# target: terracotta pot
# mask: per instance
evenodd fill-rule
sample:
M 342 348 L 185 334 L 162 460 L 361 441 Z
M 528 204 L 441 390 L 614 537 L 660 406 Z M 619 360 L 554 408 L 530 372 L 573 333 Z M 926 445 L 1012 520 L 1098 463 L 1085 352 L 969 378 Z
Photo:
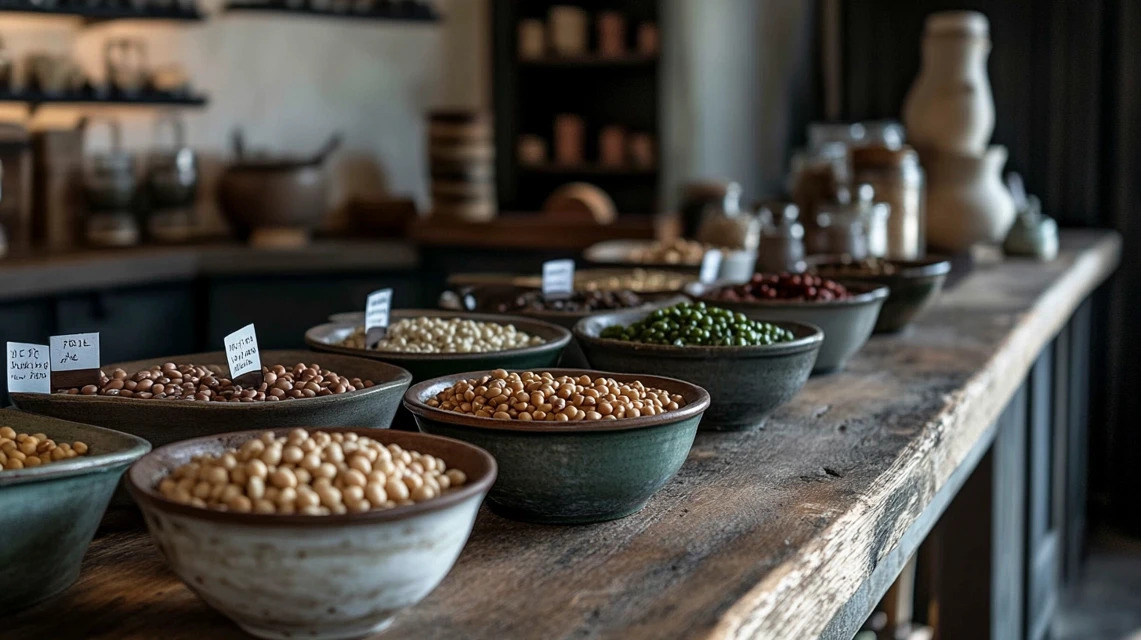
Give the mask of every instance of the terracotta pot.
M 959 252 L 979 243 L 995 244 L 1001 243 L 1014 221 L 1015 209 L 1013 201 L 1002 180 L 1002 172 L 1007 159 L 1007 149 L 1002 146 L 992 146 L 982 156 L 975 156 L 921 149 L 920 156 L 928 177 L 928 187 L 926 197 L 926 226 L 928 246 L 946 252 Z
M 914 145 L 946 151 L 977 155 L 984 154 L 993 132 L 995 117 L 993 99 L 986 69 L 986 65 L 991 46 L 988 20 L 981 13 L 966 11 L 952 11 L 932 14 L 927 21 L 924 35 L 922 68 L 904 103 L 904 120 L 910 142 Z

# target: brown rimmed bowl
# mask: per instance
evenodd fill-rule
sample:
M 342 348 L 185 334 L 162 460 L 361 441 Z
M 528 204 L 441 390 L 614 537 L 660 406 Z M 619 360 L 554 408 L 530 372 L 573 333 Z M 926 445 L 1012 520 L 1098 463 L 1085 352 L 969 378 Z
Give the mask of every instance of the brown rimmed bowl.
M 15 393 L 10 396 L 15 406 L 28 412 L 115 429 L 144 438 L 156 447 L 194 437 L 258 428 L 264 429 L 295 426 L 328 427 L 357 425 L 374 428 L 388 428 L 405 390 L 412 381 L 411 374 L 397 366 L 366 359 L 301 351 L 267 350 L 260 353 L 263 366 L 283 365 L 289 367 L 298 363 L 317 364 L 340 375 L 372 380 L 373 387 L 345 393 L 284 401 L 240 403 L 142 399 L 99 396 Z M 224 353 L 219 351 L 105 365 L 103 371 L 120 368 L 131 372 L 166 363 L 226 366 Z
M 797 394 L 808 379 L 825 338 L 819 327 L 803 323 L 780 321 L 774 324 L 793 332 L 793 341 L 768 345 L 736 346 L 680 346 L 637 343 L 599 337 L 603 330 L 614 325 L 628 325 L 643 319 L 649 312 L 635 311 L 596 316 L 582 320 L 573 331 L 592 367 L 626 372 L 649 371 L 685 380 L 709 390 L 711 404 L 702 423 L 702 429 L 736 431 L 760 428 L 774 411 Z
M 640 510 L 654 493 L 673 477 L 688 455 L 703 414 L 709 405 L 709 395 L 704 389 L 684 381 L 649 375 L 632 375 L 576 369 L 542 369 L 554 375 L 584 375 L 613 378 L 621 382 L 641 381 L 646 385 L 682 395 L 687 403 L 680 409 L 657 415 L 611 421 L 527 422 L 477 417 L 430 407 L 425 402 L 458 381 L 487 375 L 487 370 L 452 375 L 416 384 L 406 392 L 404 404 L 414 415 L 420 431 L 467 441 L 493 453 L 500 467 L 499 478 L 488 497 L 489 508 L 504 517 L 531 522 L 559 524 L 577 524 L 605 521 L 624 517 Z
M 0 426 L 8 426 L 21 433 L 43 433 L 58 443 L 81 441 L 89 446 L 87 455 L 24 469 L 0 471 L 0 589 L 0 615 L 11 613 L 67 589 L 78 577 L 83 557 L 123 473 L 129 465 L 151 449 L 150 444 L 140 438 L 108 429 L 5 409 L 0 411 Z
M 356 322 L 326 323 L 309 329 L 305 335 L 306 344 L 316 351 L 347 355 L 386 362 L 403 368 L 411 373 L 414 382 L 474 369 L 524 369 L 556 366 L 571 338 L 570 332 L 562 327 L 543 321 L 510 315 L 412 309 L 392 311 L 391 321 L 420 317 L 461 318 L 475 321 L 514 325 L 516 329 L 545 340 L 543 344 L 521 348 L 493 352 L 471 353 L 407 353 L 351 348 L 338 346 L 360 325 Z
M 708 304 L 743 313 L 751 319 L 765 321 L 784 321 L 808 324 L 818 327 L 824 332 L 824 338 L 812 373 L 826 373 L 842 369 L 846 362 L 861 349 L 871 335 L 889 291 L 887 287 L 878 284 L 844 280 L 840 280 L 853 294 L 851 298 L 828 301 L 782 300 L 732 301 L 716 299 L 714 290 L 709 291 L 709 295 L 699 295 L 698 299 Z
M 902 330 L 931 305 L 937 298 L 951 270 L 951 262 L 939 257 L 925 260 L 908 261 L 904 260 L 884 260 L 896 269 L 890 274 L 856 270 L 841 260 L 814 261 L 813 271 L 826 278 L 874 284 L 888 287 L 891 292 L 884 302 L 874 329 L 874 333 L 890 333 Z
M 387 627 L 397 613 L 425 598 L 449 572 L 467 541 L 480 505 L 496 478 L 497 462 L 485 451 L 464 442 L 417 433 L 375 429 L 335 428 L 327 432 L 355 432 L 379 441 L 436 456 L 468 475 L 467 484 L 430 501 L 393 509 L 324 516 L 285 515 L 221 512 L 180 504 L 165 498 L 155 489 L 163 477 L 198 454 L 217 454 L 260 435 L 260 430 L 203 437 L 160 447 L 138 461 L 127 473 L 128 488 L 141 508 L 153 540 L 175 574 L 207 604 L 236 622 L 242 629 L 255 636 L 268 639 L 305 638 L 332 640 L 367 637 Z M 285 435 L 290 429 L 275 429 L 277 435 Z

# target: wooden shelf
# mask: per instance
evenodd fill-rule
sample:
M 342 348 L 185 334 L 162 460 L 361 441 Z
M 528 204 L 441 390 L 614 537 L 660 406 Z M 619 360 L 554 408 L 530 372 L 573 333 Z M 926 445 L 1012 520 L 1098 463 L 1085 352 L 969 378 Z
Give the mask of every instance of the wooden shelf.
M 409 228 L 409 237 L 421 246 L 477 248 L 499 250 L 566 250 L 579 251 L 599 242 L 618 239 L 652 239 L 656 237 L 659 226 L 667 223 L 663 217 L 650 215 L 621 217 L 612 224 L 604 225 L 579 221 L 570 221 L 556 215 L 539 213 L 505 213 L 488 222 L 464 222 L 435 217 L 419 218 Z
M 598 164 L 568 165 L 547 164 L 540 165 L 520 165 L 520 171 L 524 173 L 569 176 L 597 177 L 601 176 L 656 177 L 659 172 L 658 167 L 616 166 L 610 166 Z
M 49 7 L 35 4 L 26 0 L 0 2 L 0 13 L 19 13 L 65 17 L 78 17 L 90 22 L 96 22 L 116 20 L 151 20 L 196 22 L 204 20 L 204 16 L 197 8 L 183 9 L 179 7 L 163 8 L 154 7 L 138 8 L 128 5 L 106 6 L 91 6 L 83 4 L 64 4 Z
M 659 56 L 655 54 L 644 54 L 633 53 L 620 56 L 609 56 L 591 55 L 567 57 L 552 57 L 537 59 L 519 59 L 519 65 L 526 67 L 557 68 L 589 68 L 612 67 L 629 67 L 652 66 L 657 64 Z
M 58 104 L 128 106 L 177 106 L 194 107 L 207 105 L 208 100 L 205 96 L 190 94 L 181 94 L 150 92 L 142 92 L 135 94 L 123 94 L 115 92 L 100 94 L 90 91 L 52 94 L 35 91 L 16 91 L 0 90 L 0 103 L 24 103 L 34 109 L 44 104 Z
M 368 21 L 384 21 L 429 23 L 438 22 L 441 18 L 434 8 L 428 4 L 401 2 L 395 3 L 391 2 L 377 4 L 370 12 L 340 11 L 314 8 L 307 4 L 294 7 L 288 6 L 284 3 L 230 2 L 225 7 L 226 12 L 246 12 L 269 13 L 309 17 L 332 18 Z

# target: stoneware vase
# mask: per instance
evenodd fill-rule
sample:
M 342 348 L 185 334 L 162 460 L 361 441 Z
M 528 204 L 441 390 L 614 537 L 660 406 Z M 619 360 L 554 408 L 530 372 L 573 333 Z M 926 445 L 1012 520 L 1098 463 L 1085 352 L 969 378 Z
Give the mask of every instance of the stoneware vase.
M 932 14 L 927 20 L 923 42 L 923 57 L 921 71 L 906 97 L 903 114 L 911 144 L 946 151 L 978 155 L 983 155 L 992 135 L 995 119 L 993 99 L 986 69 L 987 59 L 991 48 L 988 19 L 981 13 L 967 11 L 951 11 Z
M 1002 181 L 1002 173 L 1007 157 L 1007 149 L 1001 146 L 991 146 L 983 156 L 964 155 L 944 152 L 922 151 L 921 155 L 928 177 L 926 209 L 927 238 L 929 247 L 948 253 L 962 252 L 977 244 L 998 244 L 1002 242 L 1014 221 L 1015 208 L 1011 195 Z

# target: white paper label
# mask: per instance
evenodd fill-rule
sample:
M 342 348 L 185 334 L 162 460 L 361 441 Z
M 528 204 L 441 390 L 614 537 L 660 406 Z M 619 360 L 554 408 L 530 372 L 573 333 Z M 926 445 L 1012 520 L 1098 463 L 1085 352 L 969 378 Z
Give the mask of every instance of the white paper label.
M 50 393 L 50 376 L 51 368 L 49 346 L 43 345 L 14 342 L 7 342 L 8 393 L 24 392 L 31 393 Z
M 575 262 L 571 259 L 564 259 L 545 262 L 542 269 L 542 292 L 545 297 L 566 297 L 572 293 L 574 284 Z
M 699 277 L 700 282 L 705 283 L 711 283 L 717 280 L 720 270 L 723 255 L 721 251 L 717 249 L 709 249 L 704 253 L 700 268 Z
M 77 370 L 100 369 L 100 354 L 99 333 L 85 333 L 50 337 L 51 371 L 72 371 Z
M 261 366 L 260 357 L 254 325 L 250 324 L 224 338 L 225 350 L 231 378 L 235 379 L 240 376 L 252 372 L 260 372 Z
M 365 325 L 366 331 L 378 327 L 387 327 L 389 324 L 389 319 L 392 293 L 392 289 L 388 288 L 375 291 L 369 294 L 366 301 L 365 320 Z

